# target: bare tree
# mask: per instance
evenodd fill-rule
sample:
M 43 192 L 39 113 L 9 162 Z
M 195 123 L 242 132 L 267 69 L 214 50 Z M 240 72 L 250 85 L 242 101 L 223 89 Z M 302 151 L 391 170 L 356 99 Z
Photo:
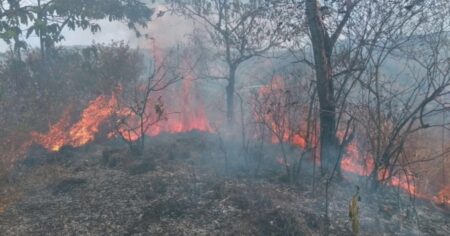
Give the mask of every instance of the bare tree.
M 446 127 L 449 121 L 437 119 L 437 116 L 449 111 L 448 103 L 442 102 L 448 99 L 450 82 L 450 65 L 448 59 L 448 33 L 441 30 L 428 35 L 423 35 L 411 37 L 406 45 L 395 50 L 397 56 L 392 56 L 390 47 L 384 47 L 378 50 L 379 54 L 372 58 L 362 84 L 368 90 L 363 99 L 365 100 L 363 108 L 367 118 L 361 121 L 368 128 L 366 133 L 369 141 L 375 165 L 372 174 L 374 187 L 378 186 L 379 181 L 388 181 L 401 170 L 405 176 L 411 160 L 407 155 L 403 155 L 410 136 L 419 131 L 436 127 Z M 396 60 L 395 66 L 404 70 L 403 76 L 391 75 L 384 73 L 382 67 L 387 63 L 395 63 L 391 60 Z M 420 42 L 422 46 L 416 45 Z
M 291 74 L 282 75 L 278 74 L 273 77 L 270 83 L 262 87 L 257 91 L 253 93 L 252 100 L 253 118 L 256 123 L 263 125 L 271 136 L 271 142 L 279 144 L 281 151 L 281 158 L 279 161 L 286 171 L 286 175 L 290 183 L 298 183 L 300 173 L 303 159 L 308 156 L 313 156 L 312 151 L 317 143 L 313 134 L 313 128 L 315 121 L 314 107 L 316 99 L 314 99 L 315 93 L 314 88 L 309 81 L 296 79 L 295 77 L 300 75 L 298 71 Z M 294 147 L 301 151 L 300 155 L 292 158 L 289 152 L 290 147 Z
M 177 70 L 170 65 L 167 57 L 163 58 L 154 58 L 150 67 L 150 75 L 144 79 L 133 80 L 122 86 L 118 100 L 115 116 L 115 133 L 121 136 L 129 145 L 131 150 L 137 155 L 141 155 L 144 149 L 145 141 L 145 137 L 149 130 L 155 126 L 159 122 L 168 119 L 168 115 L 164 107 L 164 104 L 161 95 L 157 93 L 162 91 L 171 85 L 182 79 Z
M 298 1 L 279 1 L 275 10 L 287 24 L 296 25 L 294 31 L 303 31 L 303 35 L 294 32 L 292 44 L 297 47 L 292 48 L 292 52 L 303 54 L 297 60 L 304 63 L 312 68 L 316 75 L 316 85 L 320 108 L 320 148 L 321 166 L 324 174 L 331 170 L 337 157 L 339 143 L 336 133 L 343 132 L 347 120 L 350 119 L 348 109 L 348 98 L 351 94 L 351 90 L 355 88 L 356 83 L 362 75 L 371 56 L 379 46 L 377 41 L 387 39 L 389 32 L 393 31 L 397 36 L 401 34 L 405 37 L 414 33 L 418 26 L 430 21 L 426 16 L 439 14 L 443 16 L 444 9 L 448 9 L 448 3 L 433 0 L 408 2 L 398 1 L 372 1 L 350 0 L 332 1 L 300 0 Z
M 284 42 L 286 37 L 281 32 L 285 25 L 272 20 L 274 17 L 269 10 L 269 6 L 261 1 L 236 1 L 222 0 L 200 1 L 170 0 L 172 6 L 174 11 L 188 17 L 193 20 L 202 24 L 207 32 L 209 42 L 214 46 L 219 49 L 219 54 L 228 68 L 225 76 L 218 77 L 227 81 L 226 93 L 227 113 L 227 119 L 229 124 L 234 123 L 234 102 L 237 72 L 240 65 L 253 57 L 262 55 L 272 48 Z
M 419 34 L 418 29 L 431 22 L 442 22 L 449 7 L 448 2 L 438 1 L 415 1 L 411 2 L 397 1 L 362 1 L 358 0 L 330 1 L 306 0 L 302 1 L 288 1 L 284 8 L 289 7 L 304 11 L 304 15 L 299 14 L 294 17 L 284 17 L 291 22 L 301 25 L 307 26 L 309 37 L 311 49 L 308 48 L 308 42 L 302 34 L 296 39 L 302 50 L 303 56 L 297 60 L 304 63 L 312 68 L 316 76 L 315 80 L 320 109 L 320 153 L 322 173 L 327 175 L 327 184 L 334 174 L 339 173 L 339 163 L 345 141 L 339 142 L 337 133 L 347 129 L 345 125 L 352 120 L 358 122 L 352 113 L 355 107 L 355 94 L 363 94 L 372 93 L 367 86 L 363 88 L 357 86 L 360 82 L 372 68 L 373 58 L 379 58 L 385 62 L 385 58 L 394 55 L 396 48 L 411 42 L 411 37 Z M 426 107 L 433 103 L 434 99 L 445 95 L 445 90 L 439 87 L 447 87 L 444 81 L 434 87 L 420 104 L 414 99 L 414 104 L 422 105 Z M 408 112 L 414 112 L 408 117 L 420 122 L 421 109 L 414 109 L 408 104 Z M 404 91 L 413 98 L 424 94 Z M 407 120 L 400 128 L 401 132 L 410 124 Z M 393 153 L 389 153 L 387 159 L 394 160 Z M 430 69 L 436 64 L 429 64 L 426 68 Z M 421 34 L 429 35 L 430 31 L 425 31 Z M 427 80 L 423 78 L 421 86 Z M 390 99 L 378 98 L 385 101 Z M 348 137 L 354 136 L 349 132 Z M 379 69 L 378 76 L 382 76 Z M 355 128 L 348 131 L 355 132 Z M 400 136 L 396 133 L 396 140 Z M 440 78 L 445 77 L 443 72 Z M 380 109 L 380 113 L 386 114 Z

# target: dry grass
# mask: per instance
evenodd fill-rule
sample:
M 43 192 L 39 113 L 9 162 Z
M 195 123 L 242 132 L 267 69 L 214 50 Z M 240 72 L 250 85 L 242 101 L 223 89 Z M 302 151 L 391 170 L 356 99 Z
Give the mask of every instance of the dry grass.
M 3 214 L 6 210 L 8 207 L 13 205 L 17 202 L 21 200 L 23 196 L 23 192 L 19 191 L 17 188 L 11 187 L 7 186 L 9 187 L 2 186 L 1 188 L 0 197 L 0 214 Z
M 34 188 L 37 186 L 46 186 L 50 184 L 54 183 L 63 177 L 67 175 L 67 170 L 60 166 L 45 166 L 39 167 L 32 171 L 28 173 L 26 177 L 20 179 L 20 181 L 11 184 L 6 181 L 2 181 L 0 185 L 0 214 L 3 214 L 9 206 L 13 206 L 22 199 L 25 195 L 28 189 Z

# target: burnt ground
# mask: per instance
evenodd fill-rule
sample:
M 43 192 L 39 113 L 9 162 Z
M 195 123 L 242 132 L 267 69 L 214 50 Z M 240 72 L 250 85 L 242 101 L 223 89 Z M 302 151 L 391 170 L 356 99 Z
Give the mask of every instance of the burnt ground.
M 0 193 L 0 235 L 323 235 L 323 214 L 324 200 L 320 187 L 313 193 L 306 173 L 301 185 L 293 186 L 282 181 L 282 168 L 274 162 L 267 161 L 260 176 L 254 177 L 246 163 L 231 158 L 232 154 L 224 152 L 223 142 L 218 142 L 214 135 L 197 133 L 165 135 L 150 139 L 143 157 L 134 157 L 128 153 L 126 146 L 116 143 L 105 145 L 91 145 L 78 150 L 67 148 L 56 154 L 50 154 L 38 147 L 33 147 L 27 157 L 9 175 L 7 183 L 3 183 Z M 360 204 L 361 226 L 361 235 L 450 235 L 450 212 L 427 202 L 416 201 L 412 204 L 408 197 L 397 193 L 394 189 L 386 189 L 382 193 L 370 194 L 363 192 Z M 330 235 L 351 235 L 348 213 L 348 204 L 355 186 L 345 180 L 331 188 L 330 221 Z

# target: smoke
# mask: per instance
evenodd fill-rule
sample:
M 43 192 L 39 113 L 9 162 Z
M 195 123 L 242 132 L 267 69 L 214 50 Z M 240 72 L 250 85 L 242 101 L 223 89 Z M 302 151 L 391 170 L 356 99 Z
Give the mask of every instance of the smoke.
M 159 48 L 169 48 L 174 46 L 178 43 L 186 41 L 192 33 L 195 27 L 193 22 L 189 20 L 184 17 L 176 15 L 169 13 L 165 7 L 160 5 L 160 6 L 155 7 L 155 12 L 156 16 L 154 16 L 152 21 L 148 25 L 148 29 L 142 29 L 143 34 L 147 37 L 139 38 L 139 47 L 148 47 L 150 41 L 154 41 Z M 164 12 L 163 16 L 158 17 L 158 13 L 161 13 Z

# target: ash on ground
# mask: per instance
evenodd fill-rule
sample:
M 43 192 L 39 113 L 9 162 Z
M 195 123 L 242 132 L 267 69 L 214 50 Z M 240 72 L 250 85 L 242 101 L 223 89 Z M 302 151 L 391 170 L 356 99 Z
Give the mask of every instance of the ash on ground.
M 12 172 L 0 191 L 0 235 L 324 235 L 324 196 L 318 180 L 316 184 L 316 189 L 312 190 L 312 177 L 307 173 L 310 168 L 305 163 L 303 179 L 296 185 L 286 183 L 283 179 L 283 168 L 266 152 L 263 164 L 256 176 L 251 161 L 239 154 L 224 152 L 223 141 L 211 134 L 193 132 L 183 134 L 163 135 L 149 139 L 143 156 L 137 158 L 129 153 L 126 145 L 114 143 L 106 145 L 92 145 L 79 149 L 65 148 L 58 153 L 49 153 L 38 147 L 33 147 L 26 158 Z M 392 188 L 378 193 L 361 193 L 360 210 L 360 235 L 450 235 L 450 212 L 429 202 L 411 201 L 405 194 L 400 194 Z M 354 191 L 354 184 L 344 180 L 333 185 L 330 191 L 330 235 L 352 235 L 348 211 L 348 204 Z

